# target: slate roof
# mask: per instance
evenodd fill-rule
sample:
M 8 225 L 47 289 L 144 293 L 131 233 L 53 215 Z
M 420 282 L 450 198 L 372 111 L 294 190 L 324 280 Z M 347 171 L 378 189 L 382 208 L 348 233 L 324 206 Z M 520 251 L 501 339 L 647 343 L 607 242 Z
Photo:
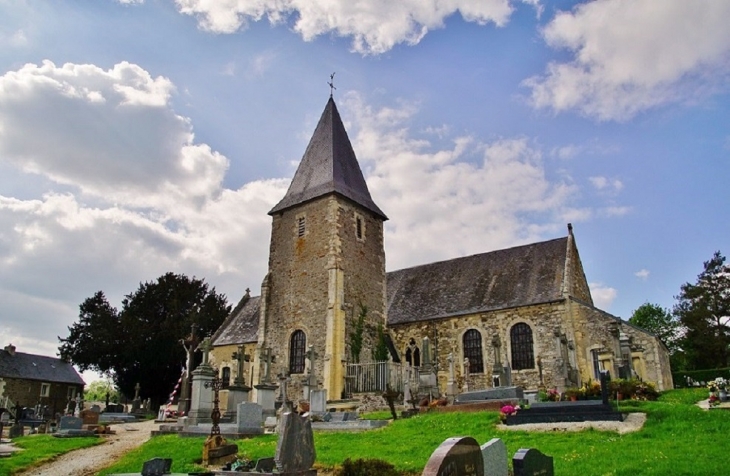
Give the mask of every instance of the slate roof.
M 285 196 L 269 213 L 271 215 L 319 197 L 334 193 L 338 194 L 358 204 L 386 221 L 386 216 L 373 201 L 371 197 L 348 136 L 337 109 L 334 100 L 330 97 L 288 190 Z
M 393 325 L 522 306 L 555 301 L 562 299 L 562 286 L 564 277 L 568 237 L 413 267 L 387 273 L 387 310 L 388 324 Z
M 12 355 L 6 350 L 0 350 L 0 377 L 5 378 L 36 380 L 36 381 L 85 385 L 85 383 L 79 374 L 72 365 L 54 357 L 43 356 L 19 352 Z
M 236 307 L 226 319 L 212 337 L 212 342 L 213 346 L 234 345 L 257 342 L 260 305 L 260 296 L 252 297 L 245 295 Z

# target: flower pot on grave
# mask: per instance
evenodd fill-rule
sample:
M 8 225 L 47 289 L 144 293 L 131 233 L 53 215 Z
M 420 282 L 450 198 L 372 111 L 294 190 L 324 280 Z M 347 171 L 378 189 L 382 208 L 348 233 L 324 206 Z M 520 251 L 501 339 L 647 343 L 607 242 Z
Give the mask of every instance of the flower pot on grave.
M 728 399 L 728 395 L 726 390 L 720 390 L 719 393 L 719 397 L 720 401 L 727 401 Z

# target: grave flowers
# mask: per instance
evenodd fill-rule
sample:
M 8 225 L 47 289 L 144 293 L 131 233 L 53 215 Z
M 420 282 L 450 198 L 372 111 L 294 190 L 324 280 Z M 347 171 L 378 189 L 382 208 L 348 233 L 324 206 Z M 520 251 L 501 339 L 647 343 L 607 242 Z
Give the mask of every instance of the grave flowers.
M 511 416 L 516 415 L 518 410 L 520 409 L 519 405 L 504 405 L 500 410 L 500 418 L 503 422 L 506 421 L 507 416 Z

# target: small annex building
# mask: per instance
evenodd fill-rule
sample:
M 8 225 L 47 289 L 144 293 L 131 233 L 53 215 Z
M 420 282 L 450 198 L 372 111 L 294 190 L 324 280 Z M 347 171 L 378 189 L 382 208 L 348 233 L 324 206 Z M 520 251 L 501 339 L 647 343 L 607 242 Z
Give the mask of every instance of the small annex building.
M 658 338 L 594 306 L 571 224 L 566 237 L 386 272 L 382 225 L 388 218 L 371 197 L 334 100 L 330 97 L 285 197 L 271 210 L 272 224 L 268 275 L 263 279 L 260 296 L 245 295 L 213 337 L 211 360 L 225 380 L 237 376 L 232 355 L 241 344 L 249 359 L 245 367 L 247 385 L 261 383 L 265 375 L 289 374 L 294 398 L 300 397 L 305 383 L 315 380 L 332 401 L 344 396 L 348 364 L 371 361 L 379 332 L 385 331 L 392 362 L 419 367 L 423 340 L 428 337 L 430 358 L 437 370 L 439 390 L 445 394 L 451 360 L 460 379 L 467 374 L 472 388 L 486 388 L 505 383 L 505 366 L 511 383 L 532 391 L 541 387 L 565 389 L 599 377 L 600 370 L 610 370 L 613 376 L 636 376 L 656 384 L 659 390 L 673 388 L 668 351 Z M 363 319 L 362 350 L 358 358 L 353 355 L 353 336 L 359 319 Z M 314 377 L 308 380 L 310 355 L 314 355 Z
M 10 344 L 0 351 L 0 406 L 7 405 L 20 405 L 24 407 L 47 406 L 54 413 L 62 411 L 66 407 L 69 400 L 83 394 L 85 383 L 80 375 L 72 365 L 58 358 L 20 352 L 16 352 L 16 347 Z

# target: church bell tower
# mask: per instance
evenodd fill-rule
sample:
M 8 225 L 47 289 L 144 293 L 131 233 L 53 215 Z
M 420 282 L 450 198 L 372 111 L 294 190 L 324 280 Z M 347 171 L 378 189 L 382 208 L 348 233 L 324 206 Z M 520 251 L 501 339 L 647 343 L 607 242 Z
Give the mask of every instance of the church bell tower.
M 285 196 L 269 213 L 272 217 L 272 226 L 268 273 L 262 286 L 262 306 L 259 327 L 258 345 L 260 350 L 269 349 L 277 356 L 270 371 L 272 375 L 283 373 L 291 375 L 290 390 L 295 398 L 301 396 L 305 381 L 321 383 L 329 400 L 340 399 L 344 392 L 346 363 L 355 361 L 368 362 L 376 342 L 378 325 L 385 326 L 385 298 L 386 286 L 383 224 L 387 217 L 373 201 L 334 101 L 331 95 Z M 359 356 L 353 354 L 352 344 L 357 320 L 363 316 L 362 349 Z M 312 350 L 314 366 L 310 376 L 310 362 L 306 357 Z

